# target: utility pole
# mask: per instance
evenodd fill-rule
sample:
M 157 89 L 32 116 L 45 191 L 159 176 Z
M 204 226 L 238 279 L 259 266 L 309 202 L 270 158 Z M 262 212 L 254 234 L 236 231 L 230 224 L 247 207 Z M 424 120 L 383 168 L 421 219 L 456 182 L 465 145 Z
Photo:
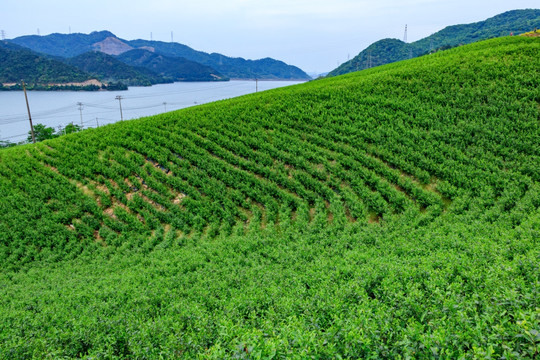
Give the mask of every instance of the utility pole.
M 171 31 L 171 43 L 174 42 L 173 37 L 173 31 Z
M 255 79 L 256 85 L 256 92 L 258 92 L 258 79 L 257 78 Z
M 40 36 L 40 30 L 41 29 L 37 28 L 37 35 Z
M 98 117 L 96 117 L 96 127 L 99 127 Z
M 121 117 L 121 121 L 123 121 L 122 105 L 121 104 L 122 96 L 118 95 L 115 99 L 117 99 L 119 101 L 120 113 Z
M 20 80 L 22 81 L 22 85 L 24 92 L 27 108 L 29 119 L 31 130 L 32 140 L 34 144 L 36 143 L 33 125 L 32 122 L 31 114 L 27 95 L 26 88 L 24 81 L 25 80 Z
M 165 102 L 163 102 L 164 108 L 166 113 L 167 110 L 167 106 L 166 108 L 167 103 Z
M 150 36 L 150 40 L 153 41 L 153 35 L 151 31 Z
M 0 30 L 0 32 L 1 38 L 4 43 L 6 42 L 6 35 L 4 30 Z
M 83 104 L 80 102 L 77 103 L 78 107 L 78 108 L 80 112 L 81 128 L 82 130 L 83 126 L 83 118 L 82 116 Z

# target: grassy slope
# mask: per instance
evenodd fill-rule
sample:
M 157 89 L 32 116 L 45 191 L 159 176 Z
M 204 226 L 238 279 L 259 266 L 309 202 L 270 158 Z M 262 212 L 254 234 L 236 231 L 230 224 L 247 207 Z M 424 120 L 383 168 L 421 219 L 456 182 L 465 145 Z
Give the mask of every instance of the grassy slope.
M 487 356 L 532 357 L 538 350 L 538 268 L 540 224 L 539 78 L 536 55 L 540 47 L 537 39 L 502 38 L 356 74 L 253 95 L 76 134 L 41 144 L 0 151 L 0 200 L 3 210 L 1 259 L 5 269 L 0 278 L 0 358 L 80 356 L 105 357 L 241 357 L 362 357 L 366 358 Z

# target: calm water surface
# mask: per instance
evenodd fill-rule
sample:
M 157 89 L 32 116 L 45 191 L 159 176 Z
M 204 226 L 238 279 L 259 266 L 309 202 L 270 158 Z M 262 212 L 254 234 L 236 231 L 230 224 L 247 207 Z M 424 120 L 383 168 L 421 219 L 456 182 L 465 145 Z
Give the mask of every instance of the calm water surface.
M 81 114 L 78 103 L 82 103 L 82 123 L 85 128 L 106 125 L 120 120 L 119 101 L 115 99 L 117 95 L 122 97 L 121 102 L 124 120 L 143 117 L 205 103 L 234 97 L 255 92 L 256 88 L 256 81 L 232 81 L 216 83 L 186 82 L 158 85 L 150 87 L 130 87 L 127 91 L 65 92 L 29 91 L 28 97 L 32 118 L 34 124 L 42 124 L 56 128 L 71 123 L 81 125 Z M 16 142 L 26 139 L 30 130 L 24 95 L 22 91 L 14 92 L 0 92 L 0 140 Z M 258 81 L 258 90 L 261 91 L 301 83 L 296 81 Z

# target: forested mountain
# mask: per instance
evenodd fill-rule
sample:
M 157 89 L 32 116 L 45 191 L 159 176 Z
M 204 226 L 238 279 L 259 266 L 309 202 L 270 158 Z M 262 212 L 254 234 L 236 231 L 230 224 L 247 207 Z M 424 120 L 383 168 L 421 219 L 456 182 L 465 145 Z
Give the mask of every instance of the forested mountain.
M 13 44 L 0 42 L 0 84 L 20 84 L 23 79 L 28 85 L 28 89 L 49 87 L 50 84 L 62 84 L 75 82 L 80 83 L 92 79 L 90 74 L 75 67 L 47 57 L 38 54 L 28 49 Z M 6 86 L 3 88 L 20 88 L 20 85 L 12 86 Z
M 180 57 L 169 57 L 143 49 L 134 49 L 117 56 L 117 59 L 129 65 L 144 68 L 152 72 L 157 74 L 170 81 L 223 81 L 228 79 L 210 67 L 196 62 L 190 61 Z
M 65 62 L 93 75 L 106 82 L 120 82 L 128 86 L 150 86 L 148 85 L 163 83 L 173 81 L 166 79 L 160 75 L 143 67 L 136 67 L 128 65 L 112 56 L 98 51 L 91 51 L 65 60 Z
M 101 42 L 110 37 L 115 37 L 115 35 L 108 31 L 98 31 L 87 34 L 76 33 L 72 34 L 62 34 L 56 33 L 45 36 L 30 35 L 18 37 L 14 39 L 10 40 L 10 42 L 29 48 L 40 53 L 66 58 L 70 58 L 91 51 L 95 50 L 93 45 Z
M 359 72 L 253 94 L 132 121 L 122 122 L 0 151 L 0 359 L 538 359 L 539 350 L 540 218 L 540 124 L 538 60 L 540 38 L 515 37 L 493 39 Z
M 512 33 L 516 35 L 533 30 L 540 27 L 540 9 L 528 9 L 526 10 L 517 10 L 506 12 L 486 20 L 470 24 L 449 26 L 438 32 L 416 42 L 408 43 L 395 39 L 383 39 L 372 44 L 352 59 L 330 72 L 327 76 L 334 76 L 415 57 L 436 51 L 491 38 L 510 35 Z
M 107 31 L 102 31 L 89 34 L 53 34 L 45 36 L 25 36 L 16 38 L 10 41 L 42 53 L 69 58 L 94 50 L 104 52 L 111 55 L 118 55 L 134 49 L 144 49 L 169 58 L 178 57 L 210 67 L 219 73 L 224 77 L 242 79 L 295 79 L 302 80 L 309 79 L 308 75 L 300 69 L 294 66 L 288 65 L 280 61 L 268 58 L 257 60 L 248 60 L 241 58 L 234 58 L 215 53 L 210 54 L 195 50 L 185 45 L 179 43 L 141 40 L 126 41 L 118 38 L 113 34 Z
M 218 53 L 207 53 L 195 50 L 183 44 L 162 42 L 158 41 L 136 40 L 127 42 L 132 46 L 137 47 L 143 47 L 152 49 L 157 53 L 163 54 L 169 56 L 182 57 L 211 67 L 217 70 L 226 76 L 233 79 L 286 79 L 305 80 L 310 78 L 304 71 L 294 66 L 288 65 L 281 61 L 270 58 L 266 58 L 257 60 L 248 60 L 241 58 L 228 57 Z

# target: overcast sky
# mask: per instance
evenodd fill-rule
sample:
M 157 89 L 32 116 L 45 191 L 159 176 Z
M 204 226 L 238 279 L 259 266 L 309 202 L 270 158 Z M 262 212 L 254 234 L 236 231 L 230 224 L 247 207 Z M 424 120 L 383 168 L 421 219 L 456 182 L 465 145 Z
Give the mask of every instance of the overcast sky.
M 431 34 L 449 25 L 480 21 L 508 10 L 540 7 L 540 1 L 536 0 L 311 0 L 119 0 L 47 0 L 4 0 L 0 7 L 0 30 L 4 30 L 7 38 L 31 34 L 41 34 L 77 32 L 88 33 L 97 30 L 109 30 L 124 39 L 150 39 L 151 33 L 154 40 L 171 41 L 171 30 L 176 41 L 206 52 L 217 52 L 230 56 L 250 58 L 272 57 L 297 66 L 308 72 L 323 72 L 331 70 L 341 63 L 354 56 L 373 42 L 386 37 L 403 39 L 405 24 L 408 24 L 408 41 L 415 41 Z

